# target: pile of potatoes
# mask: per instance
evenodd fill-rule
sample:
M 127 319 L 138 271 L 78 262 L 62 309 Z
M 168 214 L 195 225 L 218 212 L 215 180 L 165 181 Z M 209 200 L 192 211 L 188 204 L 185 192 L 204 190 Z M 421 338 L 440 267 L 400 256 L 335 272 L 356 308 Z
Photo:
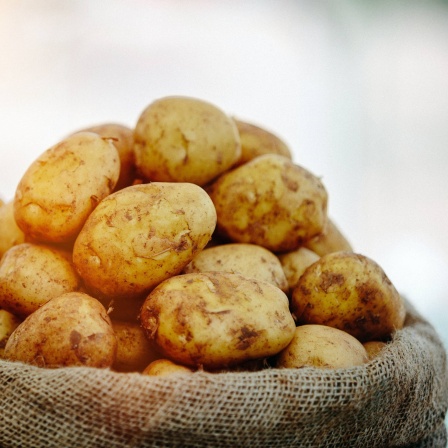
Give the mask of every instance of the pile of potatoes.
M 369 362 L 404 324 L 405 310 L 404 302 L 380 266 L 368 257 L 356 253 L 327 214 L 328 194 L 320 178 L 293 161 L 291 151 L 283 141 L 269 131 L 232 117 L 208 102 L 193 98 L 175 96 L 154 100 L 142 113 L 133 129 L 112 122 L 74 132 L 41 154 L 25 171 L 12 200 L 0 205 L 0 357 L 48 368 L 87 366 L 148 375 L 190 374 L 200 369 L 212 372 L 312 366 L 320 368 L 345 368 Z

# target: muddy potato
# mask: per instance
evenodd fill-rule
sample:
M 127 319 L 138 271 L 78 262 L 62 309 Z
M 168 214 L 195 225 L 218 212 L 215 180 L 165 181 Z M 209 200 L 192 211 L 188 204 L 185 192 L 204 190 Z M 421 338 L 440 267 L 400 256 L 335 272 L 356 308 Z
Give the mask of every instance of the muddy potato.
M 0 307 L 20 316 L 25 317 L 32 313 L 49 300 L 67 292 L 77 291 L 83 288 L 81 279 L 75 269 L 71 260 L 71 253 L 45 245 L 32 243 L 22 243 L 9 249 L 0 261 Z
M 8 339 L 13 332 L 18 326 L 22 322 L 18 317 L 6 310 L 0 308 L 0 359 L 4 359 L 4 350 Z
M 2 205 L 0 203 L 0 258 L 9 248 L 13 246 L 25 242 L 25 236 L 22 230 L 18 227 L 14 217 L 14 204 L 12 200 L 7 203 Z
M 59 243 L 74 240 L 91 212 L 101 200 L 114 190 L 120 171 L 120 162 L 117 150 L 111 140 L 101 138 L 97 133 L 80 132 L 63 140 L 43 153 L 28 168 L 17 186 L 14 201 L 14 213 L 17 224 L 29 239 L 42 242 Z
M 323 232 L 308 240 L 304 241 L 304 247 L 305 247 L 321 256 L 334 252 L 341 251 L 353 251 L 351 244 L 336 225 L 332 219 L 328 218 Z
M 305 239 L 309 239 L 321 232 L 326 221 L 327 193 L 321 181 L 307 170 L 293 163 L 286 157 L 273 154 L 267 154 L 258 157 L 224 174 L 209 186 L 207 190 L 215 205 L 218 217 L 217 228 L 218 233 L 229 238 L 234 242 L 258 244 L 274 252 L 291 251 L 297 249 Z
M 112 298 L 138 297 L 142 294 L 147 293 L 160 282 L 173 275 L 179 274 L 198 252 L 203 249 L 210 239 L 216 224 L 216 214 L 213 204 L 205 191 L 199 186 L 189 183 L 154 183 L 135 185 L 116 192 L 105 198 L 91 214 L 75 242 L 73 253 L 74 264 L 89 290 L 94 296 Z
M 247 122 L 234 118 L 239 133 L 241 144 L 241 156 L 237 165 L 241 165 L 260 155 L 267 154 L 277 154 L 282 155 L 292 160 L 292 155 L 288 145 L 277 136 L 265 129 Z
M 280 262 L 276 255 L 263 247 L 251 244 L 236 243 L 234 244 L 225 244 L 207 248 L 197 254 L 191 262 L 184 268 L 184 273 L 215 271 L 224 271 L 236 273 L 248 277 L 253 278 L 271 283 L 285 292 L 288 292 L 288 284 Z
M 349 334 L 339 329 L 321 325 L 303 325 L 296 328 L 294 336 L 290 344 L 276 357 L 276 366 L 284 368 L 299 368 L 307 366 L 335 369 L 338 368 L 349 368 L 355 366 L 361 365 L 368 361 L 367 353 L 361 342 Z
M 168 359 L 159 359 L 150 363 L 142 372 L 144 375 L 153 376 L 163 377 L 180 374 L 190 374 L 194 372 L 194 370 L 190 368 L 174 362 Z
M 203 186 L 219 175 L 227 170 L 239 160 L 241 153 L 240 141 L 238 131 L 233 120 L 217 107 L 207 102 L 193 98 L 177 96 L 162 98 L 150 104 L 142 113 L 137 122 L 134 132 L 136 165 L 139 173 L 147 180 L 165 182 L 189 182 Z
M 102 123 L 79 131 L 92 132 L 100 135 L 104 139 L 110 139 L 116 148 L 118 152 L 120 160 L 120 174 L 116 185 L 115 190 L 121 189 L 131 185 L 134 181 L 136 175 L 135 171 L 134 152 L 134 145 L 133 130 L 127 126 L 117 123 Z
M 370 341 L 363 343 L 363 345 L 368 355 L 369 360 L 371 360 L 377 357 L 382 350 L 387 344 L 383 341 Z
M 370 340 L 381 340 L 389 338 L 394 331 L 403 328 L 406 313 L 404 302 L 392 283 L 378 264 L 365 256 L 351 252 L 334 252 L 324 256 L 307 268 L 299 280 L 292 294 L 291 303 L 291 309 L 299 324 L 320 324 L 335 327 L 347 332 L 363 342 Z
M 143 371 L 148 364 L 155 360 L 160 358 L 159 354 L 150 343 L 141 327 L 138 323 L 133 323 L 116 321 L 112 321 L 112 326 L 117 339 L 117 348 L 116 357 L 112 367 L 113 370 L 121 372 Z
M 42 367 L 54 368 L 68 366 L 86 366 L 102 368 L 111 367 L 116 356 L 117 342 L 110 320 L 104 308 L 99 301 L 86 294 L 78 292 L 64 294 L 50 300 L 23 321 L 8 339 L 5 349 L 5 358 L 10 360 L 23 362 Z
M 217 369 L 276 354 L 289 343 L 294 333 L 295 325 L 289 309 L 288 298 L 280 289 L 268 283 L 226 272 L 209 272 L 185 274 L 169 278 L 153 290 L 143 304 L 140 321 L 148 336 L 170 360 L 189 366 L 202 366 L 206 369 Z
M 308 267 L 320 258 L 316 253 L 304 247 L 300 247 L 293 251 L 281 254 L 278 256 L 287 280 L 290 292 L 292 291 L 296 285 L 300 277 Z

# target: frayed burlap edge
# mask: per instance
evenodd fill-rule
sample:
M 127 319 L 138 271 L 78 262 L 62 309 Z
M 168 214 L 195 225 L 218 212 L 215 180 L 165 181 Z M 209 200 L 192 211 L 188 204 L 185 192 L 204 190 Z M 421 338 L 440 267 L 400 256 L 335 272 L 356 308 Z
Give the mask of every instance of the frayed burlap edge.
M 350 447 L 398 447 L 445 448 L 448 441 L 444 419 L 448 404 L 447 356 L 444 347 L 432 326 L 409 305 L 405 328 L 397 332 L 393 339 L 376 359 L 363 366 L 350 369 L 328 370 L 310 368 L 296 369 L 272 369 L 250 373 L 245 372 L 212 374 L 203 372 L 169 378 L 148 377 L 135 373 L 118 373 L 107 370 L 84 368 L 43 369 L 19 363 L 0 361 L 0 445 L 5 448 L 118 447 Z

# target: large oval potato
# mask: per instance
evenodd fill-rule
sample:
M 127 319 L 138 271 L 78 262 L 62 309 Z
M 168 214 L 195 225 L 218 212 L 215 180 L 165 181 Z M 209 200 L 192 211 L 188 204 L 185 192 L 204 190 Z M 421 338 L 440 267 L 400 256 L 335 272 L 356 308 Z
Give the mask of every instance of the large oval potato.
M 239 274 L 248 277 L 253 278 L 271 283 L 286 293 L 288 290 L 288 284 L 281 264 L 277 256 L 268 250 L 258 245 L 239 243 L 225 244 L 207 248 L 197 254 L 191 262 L 184 269 L 184 273 L 215 271 L 225 271 Z
M 325 255 L 306 269 L 300 278 L 293 292 L 291 300 L 291 309 L 299 324 L 319 324 L 335 327 L 347 332 L 362 341 L 388 339 L 394 331 L 403 328 L 406 312 L 404 302 L 392 283 L 378 264 L 369 258 L 359 254 L 341 251 Z
M 290 343 L 276 358 L 276 367 L 291 368 L 299 368 L 307 366 L 336 369 L 337 368 L 348 368 L 366 363 L 368 359 L 367 353 L 361 342 L 351 335 L 341 330 L 335 328 L 322 325 L 303 325 L 296 328 L 294 336 Z
M 321 181 L 307 170 L 295 164 L 286 157 L 274 154 L 268 154 L 259 156 L 247 163 L 223 174 L 207 188 L 216 208 L 218 218 L 217 227 L 218 232 L 236 242 L 257 244 L 275 252 L 291 251 L 297 249 L 304 240 L 311 238 L 321 232 L 326 221 L 327 201 L 327 193 Z
M 117 149 L 120 161 L 120 174 L 114 190 L 118 190 L 124 188 L 133 184 L 136 175 L 135 168 L 134 145 L 134 131 L 127 126 L 117 123 L 108 122 L 88 127 L 77 132 L 92 132 L 100 135 L 103 139 L 110 140 Z
M 216 214 L 213 204 L 205 191 L 199 186 L 189 183 L 154 183 L 135 185 L 118 191 L 105 198 L 91 214 L 75 242 L 73 250 L 73 259 L 75 266 L 93 296 L 122 299 L 146 294 L 159 283 L 169 277 L 178 274 L 209 241 L 216 225 Z
M 228 169 L 237 162 L 241 154 L 240 138 L 234 121 L 217 107 L 207 102 L 193 98 L 178 96 L 162 98 L 150 104 L 142 113 L 137 122 L 134 132 L 136 165 L 139 172 L 146 180 L 165 182 L 189 182 L 203 186 Z
M 22 243 L 9 249 L 0 261 L 0 306 L 19 316 L 24 317 L 34 312 L 42 305 L 51 299 L 67 292 L 77 291 L 83 288 L 81 279 L 75 269 L 71 260 L 71 253 L 46 245 L 31 243 Z
M 242 120 L 234 118 L 240 136 L 241 146 L 241 156 L 237 165 L 241 165 L 260 155 L 267 154 L 277 154 L 282 155 L 292 160 L 292 154 L 287 144 L 277 136 L 265 129 Z
M 117 341 L 109 318 L 104 308 L 99 301 L 86 294 L 78 292 L 64 294 L 50 300 L 23 321 L 10 336 L 5 347 L 5 358 L 15 361 L 19 361 L 43 367 L 54 368 L 58 367 L 71 366 L 111 367 L 115 359 L 117 346 Z
M 151 362 L 142 372 L 144 375 L 162 377 L 181 374 L 190 374 L 194 373 L 194 370 L 190 368 L 174 362 L 168 359 L 159 359 Z
M 22 230 L 18 226 L 15 220 L 14 215 L 14 201 L 10 201 L 4 204 L 0 204 L 0 258 L 7 250 L 13 246 L 25 242 L 25 236 Z
M 173 361 L 190 366 L 202 366 L 207 369 L 223 368 L 253 359 L 268 357 L 277 353 L 289 343 L 294 334 L 295 324 L 290 312 L 287 296 L 278 288 L 269 283 L 226 272 L 208 272 L 185 274 L 169 278 L 158 286 L 149 294 L 142 307 L 140 321 L 149 338 L 154 341 L 164 354 Z
M 24 174 L 17 187 L 14 200 L 14 213 L 17 224 L 29 239 L 42 242 L 59 243 L 74 240 L 91 212 L 101 200 L 113 191 L 120 173 L 120 162 L 117 150 L 110 140 L 101 138 L 97 133 L 80 132 L 63 140 L 46 151 L 31 164 Z

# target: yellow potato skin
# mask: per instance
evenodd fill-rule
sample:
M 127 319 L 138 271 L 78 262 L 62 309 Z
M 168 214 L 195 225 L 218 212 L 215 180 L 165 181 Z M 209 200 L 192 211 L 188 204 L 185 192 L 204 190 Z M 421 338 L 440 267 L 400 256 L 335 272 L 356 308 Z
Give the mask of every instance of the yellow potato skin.
M 50 300 L 23 321 L 9 338 L 5 348 L 5 358 L 10 360 L 23 362 L 42 367 L 53 368 L 68 366 L 86 366 L 102 368 L 111 367 L 115 359 L 117 347 L 117 341 L 109 318 L 104 308 L 99 301 L 86 294 L 72 291 Z
M 14 199 L 14 214 L 17 224 L 30 240 L 53 243 L 73 242 L 91 212 L 101 200 L 114 190 L 120 171 L 120 162 L 117 150 L 111 141 L 89 132 L 81 132 L 68 137 L 46 151 L 31 164 L 18 184 Z
M 291 309 L 299 324 L 319 324 L 338 328 L 352 335 L 363 342 L 370 340 L 389 339 L 393 332 L 403 327 L 406 313 L 404 302 L 392 283 L 378 264 L 367 257 L 351 252 L 342 251 L 325 255 L 306 269 L 300 278 L 293 292 L 291 300 Z
M 142 307 L 140 319 L 149 339 L 154 341 L 167 358 L 184 365 L 196 367 L 202 366 L 206 369 L 216 369 L 223 368 L 254 359 L 263 358 L 276 354 L 286 346 L 293 337 L 295 325 L 289 309 L 288 298 L 280 289 L 266 282 L 259 281 L 236 274 L 224 272 L 207 272 L 186 274 L 173 277 L 163 282 L 149 294 Z
M 215 271 L 225 271 L 235 273 L 262 281 L 266 281 L 286 292 L 288 291 L 288 284 L 281 264 L 277 256 L 268 250 L 258 245 L 238 243 L 232 244 L 225 244 L 207 248 L 197 254 L 193 260 L 187 265 L 183 272 L 185 273 Z
M 267 154 L 278 154 L 286 157 L 292 160 L 292 155 L 290 149 L 286 143 L 277 136 L 269 131 L 263 128 L 239 119 L 234 118 L 240 136 L 241 146 L 241 156 L 237 165 L 241 165 L 260 155 Z
M 147 293 L 163 280 L 180 273 L 199 251 L 203 249 L 210 239 L 216 225 L 216 213 L 212 202 L 204 190 L 195 184 L 187 183 L 170 183 L 154 182 L 147 184 L 134 185 L 113 193 L 103 200 L 91 214 L 75 242 L 73 250 L 73 262 L 88 289 L 94 296 L 112 298 L 138 297 Z
M 368 361 L 367 353 L 361 342 L 349 334 L 339 329 L 321 325 L 303 325 L 296 328 L 294 336 L 291 342 L 276 358 L 276 367 L 287 368 L 299 368 L 307 366 L 330 369 L 347 368 L 362 365 Z
M 218 218 L 217 229 L 220 234 L 234 242 L 257 244 L 275 252 L 284 252 L 294 250 L 301 246 L 302 242 L 318 234 L 323 230 L 326 220 L 327 205 L 328 197 L 325 188 L 319 179 L 304 168 L 296 165 L 286 157 L 275 154 L 264 154 L 224 174 L 206 188 L 215 206 Z
M 173 362 L 173 361 L 166 359 L 159 359 L 152 362 L 144 369 L 142 373 L 149 376 L 165 377 L 173 375 L 182 374 L 190 374 L 194 372 L 194 370 L 185 366 Z
M 129 127 L 119 123 L 108 122 L 92 126 L 77 132 L 92 132 L 98 134 L 104 139 L 110 139 L 116 148 L 118 152 L 120 160 L 120 174 L 117 182 L 114 191 L 124 188 L 133 184 L 136 176 L 135 167 L 134 144 L 134 131 Z
M 325 226 L 323 232 L 308 240 L 304 241 L 304 246 L 310 250 L 321 256 L 334 252 L 343 251 L 353 251 L 352 246 L 345 236 L 337 226 L 332 219 L 328 218 Z
M 18 317 L 6 310 L 0 308 L 0 359 L 4 359 L 4 350 L 8 339 L 13 332 L 18 326 L 22 322 Z
M 309 266 L 320 258 L 316 253 L 304 247 L 300 247 L 293 251 L 281 254 L 278 257 L 286 277 L 290 292 L 294 289 L 299 279 L 306 269 Z
M 141 114 L 136 125 L 134 135 L 136 164 L 138 171 L 146 180 L 164 182 L 189 182 L 204 186 L 219 175 L 227 170 L 239 160 L 241 153 L 240 138 L 234 121 L 216 106 L 199 99 L 180 96 L 173 96 L 160 99 L 150 104 Z
M 113 370 L 121 372 L 142 372 L 148 364 L 160 358 L 160 354 L 156 351 L 147 338 L 144 331 L 138 323 L 134 323 L 117 321 L 112 321 L 112 326 L 117 339 L 117 348 L 116 357 L 112 367 Z
M 49 300 L 64 293 L 81 290 L 83 286 L 81 279 L 75 269 L 71 260 L 71 253 L 48 245 L 29 243 L 22 243 L 9 249 L 0 261 L 0 307 L 22 317 L 28 316 Z
M 385 346 L 388 345 L 383 341 L 370 341 L 363 343 L 363 345 L 368 355 L 369 360 L 371 360 L 377 357 Z
M 12 200 L 4 204 L 0 204 L 0 258 L 7 250 L 13 246 L 25 242 L 25 236 L 22 230 L 18 227 L 14 217 L 14 204 Z

